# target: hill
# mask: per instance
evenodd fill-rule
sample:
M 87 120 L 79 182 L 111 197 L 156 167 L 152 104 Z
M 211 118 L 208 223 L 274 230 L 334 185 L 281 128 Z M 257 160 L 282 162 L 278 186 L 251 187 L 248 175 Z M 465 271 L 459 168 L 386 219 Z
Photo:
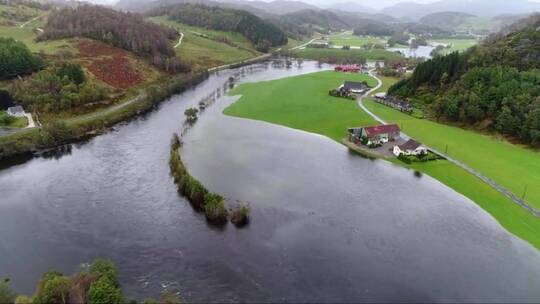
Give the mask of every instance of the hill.
M 215 6 L 212 7 L 198 4 L 181 4 L 156 8 L 147 14 L 151 16 L 158 16 L 167 15 L 169 19 L 189 25 L 215 30 L 236 32 L 240 33 L 253 43 L 257 50 L 267 52 L 271 47 L 283 45 L 287 43 L 287 38 L 286 34 L 273 24 L 262 19 L 246 11 L 233 9 L 229 9 Z
M 516 14 L 531 13 L 536 11 L 540 11 L 540 3 L 524 0 L 512 0 L 511 4 L 506 0 L 443 0 L 425 4 L 412 2 L 402 2 L 383 9 L 382 12 L 399 18 L 409 18 L 416 20 L 433 13 L 442 12 L 459 12 L 471 14 L 482 17 L 492 17 L 503 14 Z
M 540 148 L 540 36 L 538 30 L 540 26 L 540 15 L 535 15 L 509 27 L 492 36 L 483 43 L 462 54 L 454 53 L 446 56 L 436 57 L 418 66 L 411 77 L 394 85 L 388 92 L 412 99 L 420 106 L 424 106 L 433 118 L 462 123 L 486 130 L 494 131 Z
M 82 5 L 74 8 L 68 7 L 53 12 L 49 17 L 43 33 L 39 35 L 38 40 L 47 40 L 77 37 L 84 37 L 104 42 L 113 46 L 121 48 L 134 53 L 142 57 L 148 58 L 155 65 L 168 72 L 176 72 L 187 69 L 181 63 L 171 45 L 171 41 L 179 36 L 176 31 L 145 21 L 141 15 L 119 12 L 102 6 Z
M 491 18 L 482 17 L 460 12 L 438 12 L 424 16 L 418 21 L 422 24 L 440 28 L 450 32 L 466 35 L 471 34 L 485 35 L 500 29 L 501 22 Z

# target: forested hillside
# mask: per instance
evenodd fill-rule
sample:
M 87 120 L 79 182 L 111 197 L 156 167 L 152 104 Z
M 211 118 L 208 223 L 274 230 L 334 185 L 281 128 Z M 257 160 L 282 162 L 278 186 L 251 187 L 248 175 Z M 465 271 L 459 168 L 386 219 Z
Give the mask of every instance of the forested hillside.
M 494 35 L 482 44 L 462 54 L 455 53 L 441 57 L 436 57 L 418 66 L 413 75 L 390 88 L 389 93 L 411 98 L 424 104 L 436 118 L 465 123 L 487 128 L 540 148 L 540 15 L 536 15 L 506 29 L 499 34 Z
M 167 28 L 145 21 L 141 15 L 120 12 L 100 6 L 82 5 L 74 8 L 68 7 L 55 11 L 49 16 L 45 31 L 37 39 L 42 40 L 57 39 L 75 37 L 84 37 L 94 39 L 127 50 L 150 60 L 152 64 L 168 72 L 177 72 L 187 69 L 176 56 L 171 40 L 179 37 L 175 30 Z
M 264 52 L 268 51 L 270 47 L 283 45 L 287 43 L 287 38 L 284 32 L 274 25 L 268 22 L 264 21 L 258 17 L 246 11 L 222 8 L 216 6 L 212 7 L 198 4 L 183 4 L 181 5 L 167 6 L 156 9 L 150 12 L 149 15 L 154 16 L 167 15 L 172 20 L 193 26 L 202 27 L 215 30 L 236 32 L 240 33 L 253 43 L 257 50 Z

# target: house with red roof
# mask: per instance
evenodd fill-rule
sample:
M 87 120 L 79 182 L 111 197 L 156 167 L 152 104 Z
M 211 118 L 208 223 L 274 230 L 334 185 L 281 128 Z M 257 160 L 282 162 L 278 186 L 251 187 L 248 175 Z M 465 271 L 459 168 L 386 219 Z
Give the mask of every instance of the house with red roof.
M 383 124 L 385 125 L 380 125 L 357 128 L 352 128 L 348 130 L 349 134 L 349 140 L 356 143 L 363 142 L 368 146 L 373 145 L 378 145 L 383 144 L 396 139 L 400 137 L 400 127 L 396 124 Z

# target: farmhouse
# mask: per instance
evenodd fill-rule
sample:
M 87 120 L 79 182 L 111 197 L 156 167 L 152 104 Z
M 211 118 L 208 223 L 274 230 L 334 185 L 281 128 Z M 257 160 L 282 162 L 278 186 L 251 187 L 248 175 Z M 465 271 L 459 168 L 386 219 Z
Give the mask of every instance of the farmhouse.
M 338 88 L 339 91 L 344 90 L 357 94 L 364 94 L 369 88 L 369 86 L 364 82 L 356 82 L 346 81 Z
M 400 127 L 396 124 L 389 124 L 385 125 L 381 125 L 365 127 L 357 128 L 352 128 L 348 130 L 349 135 L 349 139 L 351 142 L 358 143 L 363 142 L 367 145 L 376 145 L 383 144 L 396 139 L 400 137 Z
M 412 139 L 411 139 L 401 145 L 398 145 L 394 146 L 393 150 L 393 154 L 397 156 L 404 155 L 410 156 L 411 155 L 424 155 L 428 153 L 427 147 L 424 146 L 420 143 Z
M 13 107 L 9 107 L 7 110 L 8 115 L 16 117 L 25 117 L 26 114 L 24 110 L 21 106 L 15 106 Z

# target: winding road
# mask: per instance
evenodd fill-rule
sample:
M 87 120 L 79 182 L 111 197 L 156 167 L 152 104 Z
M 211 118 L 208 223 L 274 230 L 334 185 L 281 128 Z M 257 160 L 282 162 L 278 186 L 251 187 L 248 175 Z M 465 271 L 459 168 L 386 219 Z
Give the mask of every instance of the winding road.
M 180 37 L 178 42 L 174 47 L 174 48 L 178 48 L 182 43 L 184 36 L 184 35 L 181 31 L 180 33 Z
M 431 147 L 426 147 L 432 152 L 446 159 L 450 162 L 465 170 L 478 178 L 512 201 L 528 211 L 536 217 L 540 217 L 540 211 L 533 207 L 510 191 L 504 187 L 481 173 L 458 160 L 453 158 L 446 154 L 438 150 Z M 377 90 L 382 86 L 382 80 L 374 74 L 375 69 L 369 71 L 370 76 L 377 80 L 377 85 L 357 99 L 359 107 L 377 121 L 383 124 L 387 123 L 382 119 L 371 111 L 364 105 L 363 100 Z M 401 137 L 407 140 L 411 138 L 401 131 Z

